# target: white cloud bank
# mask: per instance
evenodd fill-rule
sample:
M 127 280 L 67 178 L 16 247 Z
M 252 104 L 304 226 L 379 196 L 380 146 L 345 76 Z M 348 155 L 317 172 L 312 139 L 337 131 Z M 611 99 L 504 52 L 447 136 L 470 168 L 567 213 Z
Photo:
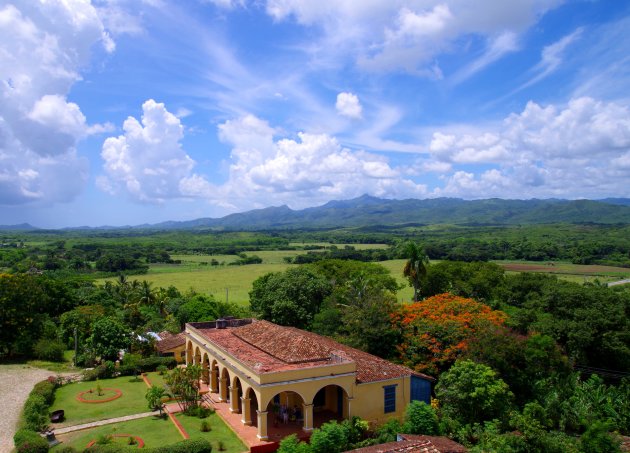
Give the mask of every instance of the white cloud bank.
M 577 98 L 562 106 L 543 106 L 530 102 L 521 113 L 511 115 L 494 128 L 472 128 L 436 131 L 427 145 L 429 157 L 420 159 L 414 167 L 393 166 L 383 155 L 345 148 L 335 138 L 325 134 L 298 133 L 295 138 L 277 138 L 280 132 L 261 119 L 251 115 L 227 121 L 219 126 L 219 138 L 232 148 L 226 182 L 220 185 L 209 182 L 205 176 L 193 172 L 194 162 L 181 148 L 183 129 L 179 119 L 167 111 L 163 105 L 150 100 L 144 103 L 142 122 L 130 117 L 124 124 L 125 135 L 108 138 L 103 146 L 106 176 L 100 186 L 114 192 L 123 191 L 139 201 L 161 201 L 173 198 L 199 198 L 231 211 L 281 204 L 302 208 L 335 199 L 347 199 L 366 194 L 388 198 L 452 196 L 466 198 L 500 197 L 504 198 L 630 196 L 630 109 L 623 105 L 586 98 Z M 429 189 L 426 177 L 436 173 L 442 181 Z
M 562 4 L 565 0 L 521 0 L 517 1 L 491 0 L 369 0 L 362 1 L 349 0 L 267 0 L 266 11 L 276 21 L 293 20 L 305 26 L 320 26 L 324 32 L 324 40 L 329 46 L 315 46 L 327 51 L 356 55 L 358 64 L 365 69 L 379 72 L 400 70 L 433 77 L 442 77 L 441 72 L 434 61 L 437 55 L 465 45 L 468 37 L 477 36 L 487 41 L 485 53 L 458 77 L 463 80 L 504 55 L 517 49 L 516 36 L 535 24 L 544 13 Z
M 28 1 L 0 6 L 0 205 L 17 205 L 34 202 L 53 202 L 70 200 L 82 190 L 88 175 L 87 160 L 78 156 L 75 147 L 78 140 L 91 133 L 105 130 L 107 126 L 89 126 L 78 105 L 67 101 L 66 96 L 74 82 L 80 79 L 79 71 L 89 63 L 92 45 L 99 43 L 108 51 L 112 51 L 115 45 L 105 30 L 96 11 L 89 2 L 76 0 L 39 2 Z
M 521 114 L 512 114 L 493 130 L 476 130 L 464 132 L 435 132 L 429 146 L 433 164 L 445 163 L 454 168 L 454 173 L 444 178 L 444 186 L 435 190 L 434 194 L 469 198 L 500 197 L 528 198 L 533 197 L 595 198 L 601 196 L 630 196 L 630 110 L 627 106 L 612 102 L 604 102 L 586 97 L 573 99 L 565 106 L 542 106 L 530 101 Z M 463 164 L 494 167 L 476 173 L 460 169 Z

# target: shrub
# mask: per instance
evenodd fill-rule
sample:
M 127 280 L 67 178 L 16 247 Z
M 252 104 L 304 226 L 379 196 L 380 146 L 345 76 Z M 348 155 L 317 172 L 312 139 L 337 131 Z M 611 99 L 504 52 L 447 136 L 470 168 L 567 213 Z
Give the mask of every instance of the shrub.
M 78 453 L 78 452 L 74 447 L 70 446 L 64 446 L 57 448 L 55 451 L 55 453 Z
M 407 407 L 405 417 L 405 422 L 403 426 L 404 433 L 411 434 L 437 435 L 439 430 L 438 423 L 438 418 L 433 408 L 424 402 L 416 401 L 412 401 Z
M 156 448 L 149 450 L 152 453 L 212 453 L 212 445 L 206 440 L 198 439 L 200 440 L 187 440 L 183 441 L 173 444 L 161 447 Z
M 217 449 L 220 451 L 225 451 L 226 449 L 226 448 L 223 441 L 218 441 L 217 444 Z
M 34 354 L 36 358 L 43 360 L 51 361 L 56 362 L 62 362 L 64 358 L 65 345 L 58 341 L 41 338 L 35 345 L 33 349 Z
M 211 427 L 209 421 L 205 420 L 204 419 L 201 423 L 200 431 L 203 432 L 210 432 L 212 428 Z
M 137 443 L 137 441 L 134 436 L 129 436 L 129 438 L 127 444 L 131 446 L 136 445 Z
M 156 371 L 160 374 L 158 375 L 163 375 L 168 371 L 168 367 L 165 365 L 160 365 L 156 367 Z
M 25 428 L 38 432 L 48 425 L 48 406 L 43 396 L 34 394 L 29 396 L 24 406 L 23 417 Z
M 298 439 L 296 434 L 292 434 L 286 437 L 279 443 L 279 448 L 276 453 L 311 453 L 310 445 L 304 442 L 302 442 Z
M 158 370 L 159 367 L 164 367 L 167 369 L 173 369 L 177 364 L 176 360 L 172 357 L 157 357 L 137 358 L 138 356 L 134 354 L 126 354 L 123 363 L 118 370 L 121 375 L 132 375 L 143 372 L 149 372 Z M 131 360 L 126 359 L 129 355 L 133 356 Z
M 32 395 L 38 395 L 44 398 L 47 405 L 51 405 L 54 400 L 54 392 L 58 385 L 54 382 L 48 380 L 47 380 L 36 383 L 34 387 L 29 396 Z
M 207 417 L 215 412 L 214 409 L 201 406 L 190 406 L 185 412 L 186 416 L 197 417 L 202 419 L 207 418 Z
M 14 442 L 16 447 L 16 451 L 20 453 L 46 453 L 49 449 L 47 440 L 43 438 L 35 431 L 24 429 L 22 429 L 17 431 L 14 437 Z
M 337 453 L 346 451 L 347 443 L 347 433 L 343 426 L 334 421 L 324 423 L 319 429 L 315 429 L 312 434 L 310 439 L 310 443 L 313 453 Z

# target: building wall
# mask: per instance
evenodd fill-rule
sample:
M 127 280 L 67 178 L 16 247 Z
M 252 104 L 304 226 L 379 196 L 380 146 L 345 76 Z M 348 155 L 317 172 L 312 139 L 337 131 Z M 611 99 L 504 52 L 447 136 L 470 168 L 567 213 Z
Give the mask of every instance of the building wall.
M 366 420 L 373 426 L 379 425 L 392 418 L 403 419 L 406 407 L 410 401 L 410 381 L 409 377 L 403 377 L 390 380 L 359 384 L 355 385 L 354 394 L 354 398 L 351 405 L 351 415 L 356 415 Z M 385 414 L 384 395 L 384 386 L 396 385 L 396 403 L 395 412 Z

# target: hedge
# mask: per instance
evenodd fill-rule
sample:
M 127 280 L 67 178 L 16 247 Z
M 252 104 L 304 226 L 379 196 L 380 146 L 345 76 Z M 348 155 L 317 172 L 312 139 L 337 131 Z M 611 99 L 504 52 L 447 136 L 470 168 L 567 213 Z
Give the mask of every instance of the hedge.
M 212 446 L 209 441 L 201 439 L 197 440 L 187 440 L 165 446 L 153 448 L 145 448 L 141 450 L 146 453 L 212 453 Z M 110 444 L 106 445 L 95 445 L 82 451 L 85 453 L 117 453 L 137 451 L 137 447 L 131 447 L 123 445 Z
M 36 432 L 28 429 L 19 429 L 14 436 L 14 442 L 16 447 L 16 451 L 20 453 L 45 453 L 49 451 L 48 441 Z
M 106 362 L 91 370 L 84 371 L 83 379 L 87 381 L 92 381 L 97 379 L 104 379 L 111 378 L 117 372 L 119 375 L 124 376 L 132 375 L 156 370 L 158 366 L 166 366 L 169 370 L 177 366 L 176 360 L 172 357 L 159 357 L 156 356 L 152 357 L 143 358 L 132 364 L 122 364 L 115 370 L 113 362 Z

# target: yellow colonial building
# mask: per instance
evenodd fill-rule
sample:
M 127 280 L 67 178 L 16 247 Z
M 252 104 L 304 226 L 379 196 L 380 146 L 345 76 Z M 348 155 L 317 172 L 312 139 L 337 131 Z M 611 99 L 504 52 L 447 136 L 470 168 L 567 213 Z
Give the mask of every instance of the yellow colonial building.
M 213 398 L 229 403 L 231 412 L 242 414 L 241 422 L 246 425 L 256 425 L 260 440 L 268 440 L 268 424 L 286 422 L 288 418 L 307 432 L 331 419 L 344 419 L 356 415 L 375 425 L 393 417 L 402 418 L 407 404 L 414 399 L 429 402 L 432 378 L 313 333 L 254 319 L 221 319 L 214 322 L 188 323 L 185 330 L 186 348 L 186 363 L 200 365 L 203 369 L 203 380 L 208 386 Z

